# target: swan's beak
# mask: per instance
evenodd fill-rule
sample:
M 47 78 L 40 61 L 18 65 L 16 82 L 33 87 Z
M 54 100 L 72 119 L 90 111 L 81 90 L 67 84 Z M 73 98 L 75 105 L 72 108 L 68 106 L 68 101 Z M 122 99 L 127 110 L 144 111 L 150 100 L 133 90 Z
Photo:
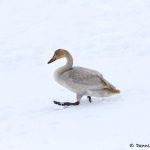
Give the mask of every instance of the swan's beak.
M 55 61 L 57 59 L 55 57 L 51 57 L 53 58 L 49 60 L 48 63 L 49 64 Z

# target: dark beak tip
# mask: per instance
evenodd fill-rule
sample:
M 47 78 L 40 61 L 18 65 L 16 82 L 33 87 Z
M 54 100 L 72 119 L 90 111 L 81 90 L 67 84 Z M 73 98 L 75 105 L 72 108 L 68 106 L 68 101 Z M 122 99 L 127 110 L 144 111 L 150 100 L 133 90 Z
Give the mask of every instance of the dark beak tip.
M 48 61 L 48 65 L 49 64 L 55 61 L 57 59 L 52 59 Z
M 49 62 L 48 60 L 48 64 L 52 63 L 54 60 L 52 58 Z
M 49 60 L 47 64 L 50 64 L 52 62 L 50 61 Z

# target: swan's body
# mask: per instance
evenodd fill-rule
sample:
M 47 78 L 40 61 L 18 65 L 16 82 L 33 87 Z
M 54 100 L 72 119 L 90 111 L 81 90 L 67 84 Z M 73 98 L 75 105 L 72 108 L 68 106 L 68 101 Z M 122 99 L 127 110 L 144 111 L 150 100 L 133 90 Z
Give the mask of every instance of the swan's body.
M 55 79 L 59 84 L 75 93 L 76 93 L 77 97 L 78 105 L 79 103 L 81 98 L 85 95 L 90 97 L 91 96 L 100 97 L 104 97 L 112 95 L 116 93 L 120 93 L 120 91 L 118 90 L 111 84 L 106 80 L 103 77 L 100 73 L 94 70 L 89 69 L 80 67 L 73 67 L 73 60 L 71 55 L 68 51 L 61 49 L 57 49 L 59 50 L 56 50 L 54 55 L 50 61 L 47 63 L 50 63 L 60 58 L 66 57 L 65 58 L 67 59 L 67 63 L 64 66 L 57 69 L 54 74 Z

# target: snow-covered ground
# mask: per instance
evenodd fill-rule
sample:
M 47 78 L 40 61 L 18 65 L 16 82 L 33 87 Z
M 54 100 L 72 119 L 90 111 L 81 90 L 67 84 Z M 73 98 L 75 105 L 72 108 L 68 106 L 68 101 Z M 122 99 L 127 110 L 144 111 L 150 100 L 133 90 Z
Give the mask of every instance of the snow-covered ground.
M 150 144 L 150 81 L 150 73 L 150 0 L 94 0 L 92 1 L 82 0 L 2 0 L 0 2 L 0 101 L 0 150 L 7 150 L 80 150 L 128 150 L 140 149 L 136 147 L 130 149 L 130 144 Z M 79 106 L 66 108 L 54 105 L 52 100 L 67 101 L 75 101 L 75 95 L 62 87 L 56 83 L 53 78 L 53 73 L 56 68 L 64 64 L 66 60 L 60 60 L 50 65 L 46 64 L 56 48 L 64 48 L 70 51 L 75 59 L 73 64 L 91 68 L 97 70 L 103 74 L 105 78 L 121 90 L 121 94 L 106 98 L 93 98 L 91 105 L 84 96 Z M 146 150 L 150 148 L 142 148 Z

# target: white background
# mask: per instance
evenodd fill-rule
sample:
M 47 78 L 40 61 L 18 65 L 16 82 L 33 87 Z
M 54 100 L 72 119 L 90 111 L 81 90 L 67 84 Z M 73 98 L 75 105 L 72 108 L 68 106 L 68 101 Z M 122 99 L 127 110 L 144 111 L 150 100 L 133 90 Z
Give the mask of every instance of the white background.
M 150 84 L 150 68 L 150 0 L 95 0 L 91 1 L 85 0 L 7 0 L 1 0 L 0 3 L 0 150 L 7 150 L 80 150 L 119 150 L 138 149 L 129 147 L 130 143 L 137 144 L 150 144 Z M 54 70 L 65 63 L 65 60 L 60 60 L 47 66 L 48 61 L 57 48 L 64 48 L 70 51 L 74 59 L 74 65 L 91 68 L 97 70 L 102 73 L 107 80 L 121 90 L 121 94 L 106 98 L 92 98 L 93 102 L 90 104 L 84 96 L 79 106 L 66 108 L 54 105 L 52 100 L 67 101 L 75 101 L 75 95 L 55 82 L 53 78 L 53 74 Z

